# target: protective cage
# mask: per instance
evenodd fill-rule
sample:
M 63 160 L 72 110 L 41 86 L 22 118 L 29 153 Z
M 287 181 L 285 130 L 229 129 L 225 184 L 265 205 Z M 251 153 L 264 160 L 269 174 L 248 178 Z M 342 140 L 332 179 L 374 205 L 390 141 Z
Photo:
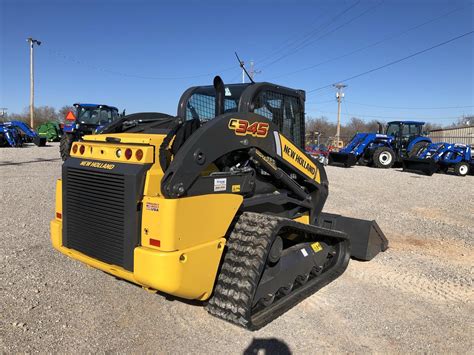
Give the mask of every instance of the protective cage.
M 260 83 L 238 84 L 225 85 L 223 105 L 223 113 L 238 112 L 243 113 L 254 112 L 267 118 L 278 126 L 281 132 L 287 137 L 291 137 L 294 143 L 299 147 L 304 148 L 304 143 L 305 121 L 304 115 L 305 105 L 305 93 L 301 90 L 297 90 L 265 82 Z M 214 86 L 198 86 L 190 88 L 184 92 L 180 99 L 178 107 L 178 116 L 186 120 L 194 119 L 207 120 L 217 117 L 216 104 L 217 93 Z

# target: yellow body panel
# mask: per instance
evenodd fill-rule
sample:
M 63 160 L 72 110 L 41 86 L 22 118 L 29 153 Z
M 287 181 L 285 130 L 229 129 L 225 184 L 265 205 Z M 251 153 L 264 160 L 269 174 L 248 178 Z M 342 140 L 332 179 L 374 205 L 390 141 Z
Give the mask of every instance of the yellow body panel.
M 116 133 L 112 134 L 87 135 L 82 138 L 86 141 L 106 142 L 106 138 L 120 138 L 120 143 L 125 144 L 136 144 L 155 145 L 155 146 L 160 144 L 164 137 L 164 135 L 154 134 L 127 133 L 126 133 Z
M 74 142 L 73 145 L 84 145 L 85 149 L 84 154 L 80 154 L 79 149 L 75 154 L 71 149 L 71 156 L 86 160 L 82 162 L 88 166 L 95 163 L 90 161 L 88 163 L 87 159 L 105 161 L 110 162 L 103 166 L 97 165 L 98 169 L 113 170 L 114 162 L 122 163 L 153 164 L 147 172 L 144 189 L 144 195 L 151 196 L 161 196 L 161 181 L 164 174 L 160 164 L 159 153 L 159 149 L 166 135 L 154 134 L 142 134 L 134 133 L 132 134 L 122 133 L 110 134 L 90 135 L 84 136 L 84 142 Z M 132 156 L 129 160 L 125 159 L 124 153 L 127 148 L 132 149 Z M 143 150 L 143 157 L 139 162 L 136 158 L 135 152 L 139 149 Z M 115 138 L 120 139 L 120 143 L 112 143 L 106 142 L 106 138 Z M 121 157 L 117 157 L 117 149 L 121 149 L 122 153 Z
M 123 163 L 139 163 L 137 164 L 153 163 L 155 159 L 154 148 L 153 146 L 142 146 L 127 144 L 115 144 L 88 142 L 74 142 L 70 154 L 71 156 L 76 158 L 85 159 L 84 163 L 86 163 L 88 159 L 107 161 L 108 163 L 106 168 L 109 170 L 113 170 L 114 162 Z M 137 159 L 135 154 L 138 149 L 141 149 L 143 153 L 143 157 L 140 161 Z M 127 160 L 125 157 L 125 149 L 132 149 L 132 154 L 131 158 Z M 84 154 L 80 153 L 80 146 L 85 146 Z M 74 146 L 78 146 L 76 153 L 73 152 Z M 120 151 L 121 155 L 119 157 L 116 153 Z
M 196 299 L 203 300 L 208 299 L 212 292 L 217 271 L 225 243 L 225 237 L 220 239 L 183 250 L 172 252 L 162 252 L 144 247 L 137 247 L 134 251 L 134 276 L 138 283 L 170 294 L 189 299 Z
M 171 251 L 184 249 L 212 241 L 224 236 L 243 200 L 242 195 L 226 194 L 212 194 L 176 199 L 168 199 L 153 197 L 144 197 L 142 212 L 142 232 L 141 242 L 143 246 L 150 246 L 150 238 L 160 241 L 160 250 Z
M 67 248 L 62 245 L 62 225 L 61 221 L 56 220 L 52 220 L 50 224 L 51 232 L 51 239 L 53 247 L 62 253 L 72 258 L 80 261 L 90 266 L 131 282 L 139 284 L 135 279 L 133 273 L 122 268 L 122 267 L 109 264 L 105 263 L 72 249 Z
M 182 298 L 205 300 L 211 295 L 225 242 L 224 236 L 243 199 L 241 195 L 225 194 L 217 194 L 176 199 L 169 199 L 147 196 L 143 198 L 142 221 L 142 246 L 134 248 L 134 271 L 130 272 L 122 267 L 105 263 L 62 245 L 62 218 L 55 217 L 51 222 L 51 240 L 53 247 L 65 255 L 98 269 L 147 288 L 159 290 Z M 62 214 L 62 180 L 56 180 L 56 212 Z M 150 238 L 158 239 L 161 243 L 160 249 L 149 244 Z
M 319 170 L 314 162 L 308 157 L 297 147 L 291 142 L 282 135 L 279 135 L 280 139 L 281 145 L 282 158 L 294 167 L 309 177 L 320 183 L 320 174 Z
M 60 213 L 62 217 L 62 181 L 63 180 L 59 179 L 56 181 L 56 185 L 55 198 L 56 196 L 55 205 L 55 209 L 56 213 L 57 213 Z M 59 219 L 56 214 L 55 217 L 58 221 Z
M 134 250 L 134 273 L 126 270 L 119 266 L 108 264 L 88 256 L 75 250 L 67 248 L 62 245 L 62 223 L 58 220 L 52 220 L 50 224 L 51 232 L 51 240 L 53 247 L 65 255 L 98 269 L 118 277 L 145 287 L 162 291 L 183 298 L 205 300 L 211 295 L 215 280 L 218 267 L 225 243 L 225 238 L 220 238 L 214 241 L 183 250 L 172 252 L 165 252 L 137 246 Z

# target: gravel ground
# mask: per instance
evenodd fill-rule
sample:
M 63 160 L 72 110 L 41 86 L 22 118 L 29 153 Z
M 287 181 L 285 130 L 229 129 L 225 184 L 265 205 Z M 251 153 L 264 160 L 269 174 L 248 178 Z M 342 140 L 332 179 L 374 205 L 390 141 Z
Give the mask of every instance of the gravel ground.
M 330 195 L 324 211 L 376 220 L 390 241 L 390 249 L 370 262 L 351 261 L 347 270 L 341 277 L 258 332 L 250 332 L 210 317 L 200 303 L 182 301 L 152 293 L 88 267 L 53 250 L 49 240 L 49 221 L 53 217 L 55 180 L 60 176 L 60 162 L 57 143 L 43 148 L 31 146 L 21 149 L 0 148 L 0 216 L 1 243 L 0 248 L 0 352 L 140 352 L 144 351 L 164 353 L 239 353 L 264 349 L 279 353 L 352 352 L 402 352 L 473 353 L 474 317 L 472 276 L 474 220 L 474 176 L 462 178 L 437 174 L 431 177 L 402 172 L 398 169 L 386 170 L 358 167 L 348 169 L 327 167 L 330 183 Z

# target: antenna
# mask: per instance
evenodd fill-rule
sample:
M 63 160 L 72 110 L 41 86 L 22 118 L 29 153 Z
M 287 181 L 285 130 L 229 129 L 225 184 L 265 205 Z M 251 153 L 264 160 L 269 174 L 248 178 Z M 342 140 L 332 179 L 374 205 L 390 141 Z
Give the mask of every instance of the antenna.
M 238 56 L 237 52 L 234 52 L 236 57 L 239 62 L 239 64 L 242 69 L 251 82 L 251 83 L 255 83 L 253 79 L 249 74 L 246 69 L 244 65 L 244 62 L 240 60 L 239 56 Z

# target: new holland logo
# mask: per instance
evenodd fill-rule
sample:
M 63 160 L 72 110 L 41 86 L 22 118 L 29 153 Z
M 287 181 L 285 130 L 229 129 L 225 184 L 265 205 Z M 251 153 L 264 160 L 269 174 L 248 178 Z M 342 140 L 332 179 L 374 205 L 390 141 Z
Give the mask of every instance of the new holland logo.
M 289 146 L 285 144 L 283 149 L 285 154 L 286 154 L 293 160 L 312 175 L 314 176 L 316 175 L 316 171 L 314 165 L 304 157 L 300 155 Z
M 91 167 L 101 169 L 111 170 L 115 168 L 115 165 L 113 164 L 99 162 L 85 161 L 81 161 L 80 165 L 83 166 L 87 167 Z

